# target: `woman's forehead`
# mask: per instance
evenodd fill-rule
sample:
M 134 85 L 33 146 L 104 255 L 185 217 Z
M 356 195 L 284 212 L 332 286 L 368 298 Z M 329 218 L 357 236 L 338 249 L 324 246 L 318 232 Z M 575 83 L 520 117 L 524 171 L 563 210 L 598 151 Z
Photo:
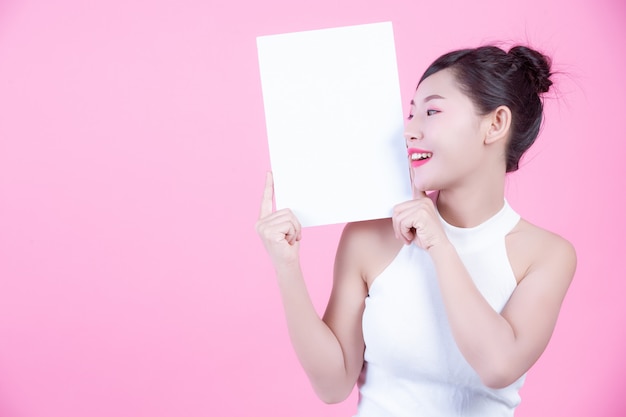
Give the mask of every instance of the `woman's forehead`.
M 458 97 L 464 95 L 459 87 L 454 73 L 448 69 L 444 69 L 431 75 L 422 81 L 417 88 L 412 101 L 416 104 L 420 104 L 434 99 L 451 98 Z

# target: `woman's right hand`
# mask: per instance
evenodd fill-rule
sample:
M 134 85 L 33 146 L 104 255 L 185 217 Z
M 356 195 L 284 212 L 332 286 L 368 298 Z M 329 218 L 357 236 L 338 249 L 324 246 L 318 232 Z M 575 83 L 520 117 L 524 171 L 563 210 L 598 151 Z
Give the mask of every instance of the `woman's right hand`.
M 275 268 L 299 262 L 299 242 L 301 239 L 301 226 L 295 215 L 288 209 L 282 209 L 277 211 L 273 211 L 273 200 L 274 194 L 272 173 L 268 172 L 266 178 L 266 182 L 262 200 L 259 218 L 256 224 L 256 230 L 262 240 L 267 251 L 271 258 Z

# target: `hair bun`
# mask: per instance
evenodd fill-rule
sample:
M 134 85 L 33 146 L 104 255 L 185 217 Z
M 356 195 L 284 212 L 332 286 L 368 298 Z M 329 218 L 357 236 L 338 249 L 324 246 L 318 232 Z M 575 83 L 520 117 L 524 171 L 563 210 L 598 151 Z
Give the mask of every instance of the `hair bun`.
M 550 78 L 552 74 L 551 69 L 551 62 L 550 58 L 537 51 L 524 46 L 515 46 L 508 52 L 515 60 L 519 69 L 524 71 L 530 82 L 534 87 L 538 94 L 547 92 L 552 84 L 553 84 Z

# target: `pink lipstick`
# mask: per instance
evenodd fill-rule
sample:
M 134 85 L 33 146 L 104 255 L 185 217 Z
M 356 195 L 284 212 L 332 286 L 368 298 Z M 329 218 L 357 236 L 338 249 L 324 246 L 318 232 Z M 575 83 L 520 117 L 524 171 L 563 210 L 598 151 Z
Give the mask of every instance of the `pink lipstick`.
M 407 150 L 411 166 L 415 168 L 423 165 L 430 160 L 433 154 L 429 151 L 421 149 L 415 148 L 408 148 Z

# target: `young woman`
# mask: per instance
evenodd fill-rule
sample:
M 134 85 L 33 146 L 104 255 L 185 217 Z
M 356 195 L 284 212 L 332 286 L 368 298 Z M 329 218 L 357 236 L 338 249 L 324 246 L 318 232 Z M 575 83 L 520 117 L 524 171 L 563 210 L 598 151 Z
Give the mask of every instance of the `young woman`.
M 393 218 L 346 224 L 336 255 L 332 292 L 323 319 L 316 314 L 305 286 L 298 256 L 301 229 L 296 217 L 287 209 L 272 212 L 273 188 L 271 174 L 267 179 L 260 215 L 256 227 L 275 267 L 293 347 L 318 396 L 327 403 L 343 401 L 357 383 L 360 391 L 358 410 L 359 417 L 511 416 L 520 400 L 518 393 L 526 373 L 544 351 L 553 331 L 559 310 L 575 270 L 576 258 L 574 249 L 567 241 L 520 218 L 504 199 L 505 175 L 518 168 L 519 159 L 535 140 L 543 118 L 542 96 L 552 84 L 549 58 L 532 49 L 519 45 L 506 52 L 493 45 L 445 53 L 426 70 L 416 89 L 404 135 L 415 198 L 394 207 Z

